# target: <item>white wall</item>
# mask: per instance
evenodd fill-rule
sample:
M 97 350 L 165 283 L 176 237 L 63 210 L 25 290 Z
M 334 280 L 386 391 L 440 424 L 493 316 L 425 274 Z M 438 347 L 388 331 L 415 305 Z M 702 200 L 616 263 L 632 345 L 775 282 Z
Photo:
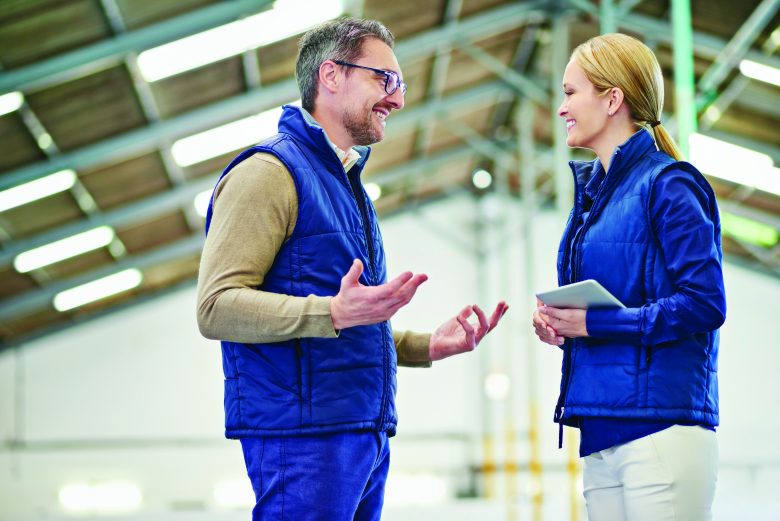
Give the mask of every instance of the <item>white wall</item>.
M 0 520 L 14 521 L 65 518 L 56 494 L 65 483 L 122 480 L 137 482 L 143 493 L 142 508 L 133 519 L 246 519 L 246 510 L 219 511 L 212 493 L 217 481 L 235 480 L 247 487 L 239 445 L 222 437 L 222 380 L 219 344 L 200 338 L 194 319 L 194 288 L 188 288 L 29 343 L 21 349 L 0 354 L 0 504 Z M 517 206 L 487 205 L 489 254 L 480 265 L 474 255 L 476 203 L 462 197 L 382 222 L 391 276 L 406 269 L 430 275 L 411 304 L 394 318 L 394 327 L 428 331 L 471 302 L 491 309 L 500 297 L 511 303 L 505 321 L 474 353 L 436 363 L 432 369 L 401 369 L 399 377 L 399 434 L 393 441 L 393 465 L 385 519 L 503 519 L 506 513 L 506 477 L 497 475 L 489 486 L 494 500 L 454 501 L 454 493 L 468 489 L 469 467 L 489 461 L 501 464 L 513 449 L 520 464 L 528 462 L 529 399 L 535 396 L 543 466 L 545 519 L 567 519 L 570 490 L 563 469 L 571 442 L 562 450 L 557 450 L 557 428 L 551 419 L 558 386 L 560 351 L 530 340 L 531 290 L 555 286 L 554 254 L 562 225 L 559 215 L 536 214 L 529 242 L 535 275 L 529 289 L 524 288 L 526 242 L 522 240 Z M 728 319 L 722 330 L 720 366 L 721 404 L 721 469 L 715 519 L 775 519 L 780 513 L 780 504 L 774 493 L 780 473 L 780 450 L 771 437 L 780 424 L 771 401 L 780 391 L 776 370 L 780 365 L 780 325 L 771 299 L 780 295 L 780 280 L 727 263 Z M 405 482 L 424 490 L 431 475 L 445 480 L 445 504 L 412 507 L 401 504 Z M 507 402 L 492 402 L 483 397 L 483 375 L 494 370 L 509 373 L 513 387 Z M 526 472 L 520 473 L 511 504 L 527 519 L 532 485 Z M 515 447 L 507 446 L 505 433 L 510 426 L 517 432 Z

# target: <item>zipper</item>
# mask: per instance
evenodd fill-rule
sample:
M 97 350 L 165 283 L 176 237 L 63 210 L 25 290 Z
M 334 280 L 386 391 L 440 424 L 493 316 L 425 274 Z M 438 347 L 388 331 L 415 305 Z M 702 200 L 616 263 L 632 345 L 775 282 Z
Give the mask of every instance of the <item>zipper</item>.
M 560 449 L 562 448 L 563 440 L 563 424 L 561 420 L 563 416 L 565 410 L 565 406 L 561 406 L 559 410 L 558 423 L 559 427 L 558 432 L 558 448 Z
M 361 222 L 368 251 L 370 264 L 368 268 L 372 279 L 376 283 L 374 263 L 375 265 L 375 255 L 374 246 L 369 229 L 370 223 L 364 195 L 358 177 L 354 175 L 351 176 L 345 172 L 354 199 L 361 215 Z
M 360 183 L 359 176 L 347 173 L 342 166 L 342 171 L 344 171 L 351 189 L 353 197 L 360 212 L 361 222 L 368 251 L 369 259 L 368 271 L 373 282 L 378 283 L 375 266 L 376 261 L 375 256 L 374 244 L 370 230 L 370 223 L 367 206 L 367 202 Z M 387 345 L 387 337 L 386 330 L 383 326 L 382 330 L 383 342 L 383 358 L 384 380 L 382 400 L 379 413 L 377 428 L 381 428 L 385 422 L 385 418 L 389 401 L 390 388 L 390 371 L 388 357 L 388 350 L 392 347 Z

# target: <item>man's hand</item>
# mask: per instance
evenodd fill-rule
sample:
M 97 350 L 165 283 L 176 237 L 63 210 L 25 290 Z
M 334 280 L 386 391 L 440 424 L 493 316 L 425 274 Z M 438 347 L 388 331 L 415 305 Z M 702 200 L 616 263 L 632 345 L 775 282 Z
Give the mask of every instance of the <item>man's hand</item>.
M 389 282 L 379 286 L 365 286 L 358 281 L 363 271 L 363 263 L 356 258 L 349 270 L 342 279 L 339 293 L 330 300 L 331 317 L 335 329 L 343 329 L 354 326 L 374 324 L 388 320 L 402 307 L 410 302 L 418 287 L 428 279 L 427 275 L 423 274 L 414 275 L 410 272 L 405 272 Z
M 429 355 L 432 362 L 465 352 L 472 351 L 487 334 L 494 329 L 509 307 L 505 302 L 500 301 L 488 322 L 482 310 L 476 305 L 466 306 L 460 313 L 443 324 L 432 334 L 429 345 Z M 478 324 L 470 324 L 467 319 L 473 312 L 477 314 Z
M 543 305 L 535 310 L 533 322 L 536 334 L 543 341 L 549 344 L 556 345 L 561 345 L 563 342 L 563 337 L 572 338 L 589 336 L 586 327 L 586 310 L 582 309 L 561 309 Z

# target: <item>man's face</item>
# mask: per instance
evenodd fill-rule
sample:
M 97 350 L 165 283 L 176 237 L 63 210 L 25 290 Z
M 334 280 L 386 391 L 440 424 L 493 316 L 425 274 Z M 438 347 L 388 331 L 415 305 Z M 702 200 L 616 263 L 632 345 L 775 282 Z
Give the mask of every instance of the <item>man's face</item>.
M 404 97 L 400 88 L 390 95 L 385 92 L 386 76 L 364 69 L 349 68 L 343 100 L 342 124 L 349 134 L 355 145 L 370 145 L 381 141 L 384 137 L 385 121 L 392 111 L 402 109 L 404 105 Z M 355 64 L 395 72 L 402 78 L 400 67 L 391 48 L 379 39 L 369 38 L 363 42 L 361 57 L 354 62 Z

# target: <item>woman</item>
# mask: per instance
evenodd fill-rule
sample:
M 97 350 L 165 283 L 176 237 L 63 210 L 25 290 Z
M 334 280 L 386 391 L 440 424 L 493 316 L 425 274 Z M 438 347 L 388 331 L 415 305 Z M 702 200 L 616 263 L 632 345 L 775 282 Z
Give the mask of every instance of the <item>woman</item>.
M 540 304 L 533 316 L 534 331 L 543 342 L 563 347 L 561 390 L 554 421 L 581 429 L 580 455 L 584 458 L 584 494 L 590 521 L 651 520 L 709 520 L 717 475 L 717 446 L 714 429 L 718 424 L 717 368 L 718 330 L 726 315 L 721 263 L 720 226 L 714 193 L 702 175 L 684 159 L 660 121 L 663 102 L 663 77 L 653 51 L 636 39 L 619 33 L 595 37 L 575 49 L 565 71 L 563 82 L 564 99 L 558 114 L 565 119 L 568 146 L 591 149 L 598 157 L 590 162 L 571 162 L 576 187 L 574 205 L 558 251 L 559 285 L 590 279 L 597 280 L 623 303 L 626 308 L 558 309 Z

